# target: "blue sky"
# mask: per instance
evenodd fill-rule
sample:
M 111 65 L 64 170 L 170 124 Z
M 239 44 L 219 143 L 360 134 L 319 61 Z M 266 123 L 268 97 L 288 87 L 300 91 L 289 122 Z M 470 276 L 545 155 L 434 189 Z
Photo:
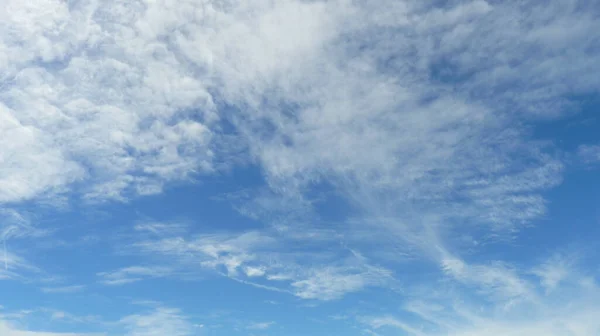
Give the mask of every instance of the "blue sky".
M 0 336 L 187 336 L 220 335 L 523 336 L 528 335 L 573 336 L 600 335 L 600 293 L 597 242 L 600 237 L 600 75 L 600 6 L 593 1 L 439 1 L 177 0 L 6 0 L 0 3 L 0 256 Z

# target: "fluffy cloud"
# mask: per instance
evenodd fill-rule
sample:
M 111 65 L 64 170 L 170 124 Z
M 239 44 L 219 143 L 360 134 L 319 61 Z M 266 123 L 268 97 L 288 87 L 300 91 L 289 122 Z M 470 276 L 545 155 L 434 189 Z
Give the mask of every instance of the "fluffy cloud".
M 202 83 L 188 75 L 184 66 L 162 45 L 143 39 L 135 47 L 128 41 L 129 25 L 135 24 L 135 18 L 119 15 L 123 6 L 133 9 L 136 4 L 115 3 L 100 7 L 92 2 L 84 2 L 70 7 L 66 2 L 50 0 L 24 4 L 15 0 L 3 5 L 3 23 L 0 27 L 0 45 L 11 58 L 0 63 L 3 74 L 0 96 L 0 114 L 4 147 L 0 155 L 10 161 L 2 166 L 0 202 L 9 202 L 30 199 L 48 193 L 61 193 L 76 182 L 80 191 L 89 197 L 102 198 L 121 198 L 129 194 L 157 193 L 165 181 L 184 178 L 190 173 L 211 170 L 211 150 L 207 147 L 212 133 L 205 125 L 211 118 L 212 102 Z
M 159 192 L 165 182 L 189 178 L 193 173 L 212 171 L 217 146 L 212 141 L 220 138 L 219 117 L 233 124 L 253 159 L 262 166 L 271 187 L 280 193 L 305 193 L 319 181 L 326 181 L 358 207 L 386 218 L 409 212 L 415 202 L 441 218 L 444 223 L 470 221 L 493 226 L 514 226 L 543 214 L 546 208 L 539 192 L 560 182 L 561 164 L 545 154 L 542 144 L 525 146 L 526 134 L 516 126 L 507 131 L 506 126 L 524 118 L 551 117 L 564 113 L 568 95 L 597 92 L 600 82 L 587 71 L 596 57 L 586 31 L 594 31 L 598 23 L 583 4 L 555 2 L 542 6 L 531 1 L 520 8 L 480 0 L 433 9 L 413 0 L 390 6 L 346 2 L 260 1 L 249 4 L 234 1 L 227 5 L 210 2 L 139 1 L 83 2 L 70 6 L 62 1 L 46 0 L 30 6 L 12 0 L 3 9 L 2 46 L 14 55 L 1 63 L 6 74 L 0 95 L 5 139 L 17 139 L 0 154 L 11 160 L 0 176 L 3 186 L 2 201 L 19 201 L 74 188 L 90 198 L 117 198 Z M 422 237 L 413 224 L 407 230 Z
M 273 184 L 286 182 L 285 189 L 324 176 L 406 190 L 405 196 L 421 197 L 424 192 L 444 192 L 434 182 L 443 175 L 446 185 L 464 186 L 476 174 L 494 180 L 512 161 L 497 162 L 518 153 L 519 134 L 499 134 L 498 127 L 520 112 L 553 115 L 560 113 L 564 95 L 594 92 L 600 83 L 587 70 L 595 56 L 588 51 L 592 41 L 581 32 L 593 31 L 597 23 L 589 13 L 572 22 L 582 7 L 556 1 L 542 7 L 532 3 L 521 8 L 478 1 L 430 10 L 413 1 L 391 6 L 338 2 L 260 1 L 249 4 L 234 2 L 227 6 L 209 2 L 125 2 L 114 0 L 99 6 L 92 1 L 70 6 L 62 1 L 45 0 L 32 5 L 11 1 L 3 8 L 2 47 L 10 52 L 2 64 L 5 76 L 1 94 L 4 136 L 14 140 L 1 154 L 12 162 L 3 173 L 2 201 L 25 200 L 45 193 L 60 192 L 75 182 L 89 197 L 122 197 L 129 192 L 145 194 L 158 192 L 165 181 L 184 178 L 194 171 L 211 171 L 213 154 L 211 142 L 216 114 L 222 114 L 235 124 L 254 157 L 263 165 Z M 539 206 L 532 200 L 514 199 L 502 208 Z M 463 78 L 454 94 L 445 78 Z M 527 51 L 541 50 L 534 59 Z

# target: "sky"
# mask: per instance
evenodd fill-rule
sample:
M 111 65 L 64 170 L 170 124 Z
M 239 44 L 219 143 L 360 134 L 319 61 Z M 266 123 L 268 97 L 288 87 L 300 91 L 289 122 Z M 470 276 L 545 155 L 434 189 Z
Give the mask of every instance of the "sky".
M 0 336 L 307 336 L 583 336 L 600 334 L 600 105 L 600 3 L 581 0 L 379 0 L 0 0 Z

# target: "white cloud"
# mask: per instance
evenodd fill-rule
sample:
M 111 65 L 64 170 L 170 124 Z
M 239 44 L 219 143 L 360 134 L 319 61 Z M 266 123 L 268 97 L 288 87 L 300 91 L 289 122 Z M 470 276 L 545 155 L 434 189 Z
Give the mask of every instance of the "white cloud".
M 339 251 L 320 251 L 328 242 L 318 242 L 317 251 L 293 252 L 294 249 L 303 249 L 307 240 L 300 240 L 278 235 L 277 231 L 269 232 L 265 231 L 261 232 L 252 231 L 243 233 L 203 234 L 188 239 L 189 235 L 166 235 L 133 242 L 128 253 L 139 254 L 156 260 L 163 259 L 173 267 L 193 273 L 198 264 L 206 270 L 214 271 L 236 281 L 260 288 L 293 294 L 303 299 L 328 300 L 338 299 L 348 293 L 357 292 L 367 287 L 388 285 L 393 281 L 392 272 L 382 267 L 371 265 L 369 261 L 355 252 L 343 249 Z M 178 277 L 177 271 L 164 275 Z M 101 276 L 107 277 L 108 273 Z
M 131 315 L 121 319 L 120 323 L 127 329 L 126 336 L 159 336 L 163 335 L 182 336 L 194 335 L 194 327 L 182 313 L 177 309 L 161 307 L 157 308 L 145 314 L 139 314 Z
M 592 32 L 600 29 L 593 3 L 581 1 L 524 1 L 518 5 L 483 0 L 456 2 L 433 8 L 421 1 L 378 3 L 354 1 L 150 1 L 81 1 L 74 5 L 60 0 L 10 1 L 0 11 L 0 162 L 0 204 L 73 193 L 92 199 L 121 199 L 160 192 L 166 183 L 193 178 L 194 174 L 213 172 L 239 148 L 259 166 L 272 195 L 251 200 L 242 211 L 272 226 L 263 231 L 185 236 L 183 228 L 146 222 L 135 228 L 145 234 L 133 245 L 142 253 L 167 258 L 179 267 L 199 264 L 245 283 L 289 292 L 306 299 L 333 299 L 386 281 L 392 273 L 331 243 L 342 243 L 372 250 L 402 252 L 434 264 L 457 283 L 474 290 L 484 300 L 510 310 L 542 300 L 535 285 L 523 278 L 521 270 L 500 261 L 471 263 L 459 253 L 481 241 L 512 235 L 547 211 L 543 192 L 561 183 L 563 164 L 548 150 L 551 145 L 533 140 L 527 128 L 532 120 L 562 117 L 576 104 L 568 97 L 599 93 L 600 78 L 595 71 L 599 52 Z M 354 217 L 331 231 L 318 218 L 311 194 L 319 188 L 331 189 L 346 202 Z M 449 332 L 459 335 L 513 332 L 513 320 L 484 316 Z M 172 272 L 159 266 L 129 268 L 98 274 L 108 283 L 134 282 L 144 277 L 172 276 Z M 581 311 L 567 311 L 561 323 L 575 335 L 594 331 L 594 325 L 580 323 L 596 306 L 581 304 Z M 149 335 L 150 320 L 182 321 L 178 311 L 164 310 L 145 315 L 135 315 L 124 320 Z M 562 288 L 565 270 L 543 265 L 534 271 L 550 295 Z M 541 311 L 531 322 L 515 321 L 522 330 L 559 333 L 544 321 L 547 312 Z M 375 320 L 373 327 L 393 326 L 418 334 L 410 325 L 388 316 Z M 218 124 L 222 118 L 235 127 L 236 141 L 224 141 Z M 586 162 L 595 160 L 595 147 L 582 146 L 579 153 Z M 11 265 L 27 265 L 9 253 Z M 471 317 L 475 312 L 465 309 L 455 313 Z M 17 231 L 2 228 L 4 237 Z
M 10 208 L 6 208 L 0 207 L 0 279 L 23 279 L 32 274 L 39 273 L 41 270 L 35 265 L 29 261 L 22 249 L 20 249 L 22 241 L 43 237 L 49 234 L 50 230 L 34 226 L 28 215 Z
M 455 287 L 457 283 L 450 279 L 437 283 L 438 289 L 432 282 L 425 285 L 429 292 L 420 292 L 404 305 L 404 313 L 401 317 L 389 316 L 361 317 L 359 321 L 380 332 L 402 329 L 407 335 L 449 335 L 456 336 L 487 335 L 491 336 L 502 335 L 566 335 L 575 336 L 594 335 L 600 331 L 600 323 L 590 317 L 599 312 L 598 297 L 600 293 L 598 285 L 593 276 L 586 275 L 569 260 L 568 273 L 557 275 L 557 260 L 567 261 L 562 256 L 557 255 L 535 267 L 536 278 L 532 278 L 524 272 L 506 271 L 513 269 L 507 266 L 481 269 L 481 266 L 464 266 L 464 268 L 474 268 L 469 272 L 478 272 L 468 281 L 475 281 L 484 291 L 474 292 L 466 288 Z M 490 291 L 494 291 L 493 301 L 489 301 Z
M 291 285 L 295 288 L 297 297 L 307 299 L 328 300 L 337 299 L 348 293 L 356 292 L 361 290 L 366 287 L 386 284 L 390 278 L 391 272 L 383 269 L 372 269 L 323 267 L 310 270 L 310 273 L 304 278 L 294 280 Z
M 532 288 L 527 282 L 522 280 L 515 269 L 501 263 L 493 263 L 485 265 L 470 265 L 461 260 L 455 259 L 446 259 L 442 261 L 444 271 L 458 281 L 469 285 L 473 285 L 477 288 L 485 293 L 487 297 L 509 304 L 513 304 L 515 300 L 535 300 L 535 295 Z
M 146 278 L 159 278 L 168 276 L 172 274 L 173 270 L 167 267 L 151 266 L 131 266 L 123 268 L 110 272 L 101 272 L 96 275 L 102 278 L 101 283 L 108 285 L 122 285 L 140 281 Z
M 84 285 L 68 285 L 70 286 L 50 287 L 45 287 L 40 290 L 45 293 L 71 293 L 80 292 L 84 290 L 85 290 L 86 286 Z
M 498 126 L 514 116 L 509 109 L 535 105 L 550 108 L 563 95 L 597 91 L 599 83 L 587 70 L 596 57 L 586 52 L 591 43 L 584 33 L 598 27 L 592 15 L 578 15 L 577 8 L 555 1 L 544 7 L 522 11 L 507 5 L 475 1 L 447 8 L 426 10 L 416 2 L 385 6 L 337 1 L 329 2 L 279 1 L 232 2 L 227 6 L 215 3 L 157 1 L 143 6 L 138 2 L 111 1 L 100 6 L 92 1 L 68 7 L 64 2 L 49 0 L 30 5 L 11 0 L 4 11 L 7 21 L 0 28 L 3 49 L 10 50 L 1 63 L 5 78 L 0 97 L 4 103 L 1 114 L 11 131 L 0 132 L 14 141 L 1 152 L 12 160 L 0 175 L 3 187 L 0 201 L 26 200 L 45 193 L 61 192 L 72 183 L 89 197 L 115 198 L 159 192 L 165 182 L 185 178 L 196 171 L 212 171 L 213 156 L 211 141 L 216 113 L 215 97 L 226 104 L 239 107 L 234 114 L 224 116 L 234 122 L 254 158 L 264 167 L 272 186 L 292 190 L 320 177 L 349 179 L 358 186 L 336 185 L 352 196 L 367 182 L 377 187 L 402 188 L 405 197 L 420 198 L 431 192 L 444 192 L 448 185 L 468 186 L 475 174 L 491 182 L 511 165 L 510 158 L 522 140 L 518 132 L 510 138 L 498 133 Z M 453 77 L 470 76 L 469 82 L 459 84 L 459 95 L 449 95 L 438 71 L 444 65 Z M 495 197 L 495 214 L 518 207 L 540 207 L 537 201 L 513 198 L 503 204 Z M 506 24 L 506 20 L 525 21 L 524 27 Z M 541 50 L 534 59 L 525 50 Z M 468 98 L 475 95 L 485 98 L 473 102 Z M 546 113 L 555 115 L 559 112 L 555 107 Z M 433 183 L 442 175 L 445 183 Z M 382 68 L 384 59 L 393 59 Z M 534 115 L 545 113 L 536 108 Z
M 10 51 L 0 63 L 5 76 L 0 92 L 1 112 L 10 146 L 4 146 L 0 155 L 11 160 L 0 173 L 0 201 L 18 201 L 74 189 L 90 198 L 126 198 L 133 194 L 157 194 L 168 181 L 186 179 L 196 172 L 211 172 L 219 155 L 213 142 L 220 137 L 218 117 L 232 123 L 249 154 L 265 173 L 268 184 L 277 195 L 299 200 L 318 183 L 325 182 L 363 214 L 365 223 L 389 221 L 385 228 L 411 244 L 427 245 L 425 232 L 433 226 L 413 218 L 438 217 L 434 231 L 474 225 L 510 230 L 546 213 L 541 192 L 561 182 L 561 163 L 545 153 L 544 145 L 528 141 L 528 134 L 516 124 L 523 118 L 555 117 L 564 112 L 568 95 L 598 92 L 599 80 L 589 72 L 597 57 L 586 32 L 598 30 L 598 21 L 583 8 L 555 0 L 543 6 L 532 2 L 522 8 L 479 0 L 432 9 L 414 0 L 390 6 L 348 2 L 267 1 L 216 3 L 158 1 L 146 4 L 113 0 L 101 5 L 84 1 L 73 7 L 56 0 L 45 0 L 33 6 L 17 1 L 10 1 L 3 12 L 7 20 L 1 27 L 1 47 Z M 226 262 L 233 271 L 241 261 L 233 259 Z
M 147 232 L 155 235 L 162 236 L 167 235 L 167 236 L 185 232 L 188 226 L 180 223 L 171 223 L 149 222 L 143 222 L 135 225 L 134 230 L 140 232 Z
M 392 317 L 388 316 L 378 317 L 370 319 L 366 321 L 372 328 L 377 329 L 384 327 L 391 327 L 396 328 L 402 330 L 407 333 L 414 335 L 420 336 L 425 334 L 410 326 Z
M 541 285 L 543 286 L 548 293 L 554 291 L 557 287 L 562 286 L 564 282 L 577 277 L 578 275 L 575 266 L 577 259 L 575 255 L 565 255 L 557 254 L 532 270 L 533 274 L 540 278 Z
M 38 273 L 40 272 L 39 268 L 32 264 L 23 257 L 9 252 L 5 249 L 2 255 L 0 266 L 0 280 L 5 279 L 19 279 L 32 274 Z
M 60 333 L 37 331 L 29 331 L 20 329 L 9 323 L 0 319 L 0 334 L 4 336 L 101 336 L 105 334 L 76 333 Z
M 512 230 L 546 213 L 542 192 L 561 182 L 562 165 L 516 125 L 521 118 L 554 117 L 564 113 L 565 95 L 597 92 L 600 82 L 587 71 L 596 59 L 586 32 L 598 27 L 597 19 L 557 0 L 541 7 L 533 3 L 525 10 L 504 4 L 475 1 L 434 9 L 413 1 L 391 6 L 346 2 L 257 1 L 250 3 L 233 1 L 229 4 L 162 1 L 148 3 L 111 1 L 100 6 L 89 1 L 70 7 L 63 2 L 48 0 L 33 6 L 14 1 L 5 8 L 7 23 L 3 25 L 2 46 L 14 52 L 2 64 L 6 78 L 0 93 L 3 104 L 0 114 L 12 147 L 3 147 L 1 155 L 12 160 L 0 174 L 4 187 L 0 201 L 16 201 L 73 188 L 92 198 L 118 198 L 159 192 L 165 182 L 187 178 L 196 171 L 211 172 L 216 155 L 212 142 L 217 136 L 217 110 L 234 125 L 252 158 L 260 165 L 276 198 L 301 203 L 316 184 L 324 181 L 364 216 L 356 221 L 409 247 L 430 256 L 436 254 L 432 241 L 450 250 L 458 243 L 456 235 L 474 226 L 482 228 L 474 240 Z M 295 259 L 278 252 L 278 266 L 264 265 L 273 248 L 260 248 L 238 238 L 205 236 L 192 241 L 176 236 L 138 247 L 187 258 L 201 256 L 204 267 L 224 268 L 227 275 L 289 280 L 300 297 L 313 297 L 331 290 L 329 298 L 373 284 L 366 268 L 324 263 L 310 271 L 299 271 Z M 511 282 L 506 278 L 485 267 L 468 273 L 484 282 Z M 316 240 L 301 230 L 288 229 L 275 239 Z M 163 235 L 166 228 L 155 224 L 139 224 L 138 230 Z M 116 276 L 114 282 L 136 281 L 139 276 Z M 318 280 L 310 274 L 328 275 Z M 506 22 L 523 22 L 519 27 Z M 258 213 L 265 220 L 269 212 Z
M 257 277 L 264 276 L 265 272 L 265 269 L 260 267 L 246 267 L 244 271 L 247 277 Z
M 364 334 L 374 336 L 381 336 L 381 335 L 369 329 L 363 329 L 362 332 Z
M 20 332 L 30 335 L 76 335 L 99 336 L 105 335 L 105 333 L 91 333 L 87 332 L 81 333 L 71 333 L 60 332 L 51 333 L 34 331 L 31 322 L 41 318 L 49 323 L 44 324 L 44 329 L 48 329 L 56 324 L 57 325 L 64 323 L 74 323 L 83 325 L 88 328 L 92 326 L 104 326 L 102 320 L 99 316 L 88 315 L 84 316 L 72 314 L 68 312 L 51 308 L 43 307 L 35 307 L 37 308 L 14 311 L 3 311 L 0 315 L 0 326 L 2 323 L 14 332 L 18 334 Z
M 5 7 L 5 19 L 0 29 L 0 44 L 10 58 L 0 63 L 3 74 L 0 96 L 0 115 L 5 145 L 0 155 L 11 161 L 0 170 L 1 202 L 26 200 L 48 193 L 61 193 L 75 181 L 80 191 L 94 198 L 121 198 L 131 194 L 146 194 L 159 192 L 164 181 L 184 178 L 194 172 L 211 170 L 211 153 L 208 144 L 212 133 L 205 126 L 212 111 L 212 100 L 200 82 L 186 74 L 185 69 L 165 47 L 142 39 L 139 46 L 134 47 L 127 40 L 129 22 L 119 15 L 120 4 L 116 2 L 99 7 L 93 2 L 85 2 L 72 7 L 61 1 L 47 0 L 32 5 L 12 0 Z
M 272 322 L 267 322 L 253 323 L 247 326 L 247 329 L 264 330 L 268 329 L 276 323 L 274 322 L 270 321 Z
M 596 145 L 581 145 L 578 149 L 578 155 L 581 160 L 585 163 L 591 164 L 600 162 L 600 146 Z
M 562 164 L 547 153 L 543 143 L 528 142 L 528 133 L 518 126 L 522 118 L 555 117 L 561 114 L 565 95 L 598 90 L 599 82 L 586 73 L 593 59 L 583 50 L 592 42 L 585 40 L 583 31 L 568 29 L 583 44 L 575 46 L 573 54 L 557 54 L 555 45 L 547 45 L 548 35 L 542 34 L 548 26 L 559 28 L 569 24 L 554 11 L 562 4 L 553 2 L 544 13 L 533 10 L 526 15 L 510 6 L 476 1 L 431 11 L 413 2 L 395 6 L 376 6 L 352 3 L 303 3 L 297 15 L 311 14 L 304 22 L 311 28 L 301 34 L 314 34 L 312 44 L 299 44 L 288 59 L 288 50 L 271 44 L 274 34 L 296 36 L 297 30 L 283 25 L 271 31 L 264 20 L 291 21 L 290 1 L 261 9 L 256 16 L 238 18 L 238 11 L 248 8 L 235 2 L 228 13 L 221 13 L 213 42 L 212 64 L 229 70 L 214 73 L 222 79 L 225 100 L 239 108 L 230 117 L 244 136 L 250 152 L 266 173 L 268 182 L 279 198 L 300 200 L 322 181 L 367 216 L 361 223 L 379 222 L 403 241 L 422 248 L 429 245 L 428 231 L 459 232 L 473 226 L 482 227 L 480 239 L 514 230 L 545 213 L 546 205 L 541 193 L 561 182 Z M 210 49 L 201 29 L 187 37 L 208 54 Z M 504 20 L 522 21 L 535 28 L 531 32 L 522 32 Z M 586 15 L 579 24 L 594 28 L 598 23 Z M 246 56 L 243 70 L 236 66 L 237 52 Z M 556 64 L 557 71 L 549 73 L 540 68 L 540 64 Z M 325 35 L 315 33 L 310 29 L 322 26 L 330 27 Z M 532 50 L 543 49 L 534 56 L 525 54 L 522 43 Z M 228 50 L 233 55 L 220 59 L 221 48 Z M 567 57 L 573 59 L 568 68 L 559 67 Z M 231 49 L 226 49 L 232 36 L 239 38 Z M 252 52 L 255 48 L 263 50 L 264 60 Z M 572 39 L 557 39 L 554 43 L 571 44 Z M 229 26 L 228 15 L 240 20 Z M 575 84 L 568 87 L 556 86 L 558 82 Z M 297 54 L 302 54 L 302 61 L 292 62 Z M 535 80 L 535 85 L 526 86 L 526 79 Z M 421 218 L 436 218 L 434 225 Z M 273 218 L 269 212 L 260 219 Z M 569 12 L 575 8 L 560 8 Z

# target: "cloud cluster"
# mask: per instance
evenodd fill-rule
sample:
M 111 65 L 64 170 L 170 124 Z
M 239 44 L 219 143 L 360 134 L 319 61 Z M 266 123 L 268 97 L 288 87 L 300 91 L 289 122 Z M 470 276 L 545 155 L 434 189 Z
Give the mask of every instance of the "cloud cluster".
M 80 193 L 93 198 L 123 198 L 130 194 L 149 194 L 159 192 L 164 181 L 186 178 L 191 173 L 210 170 L 212 153 L 208 145 L 212 133 L 205 125 L 213 119 L 212 101 L 201 82 L 191 76 L 164 44 L 152 39 L 134 39 L 140 44 L 135 47 L 129 37 L 136 19 L 120 9 L 135 9 L 136 3 L 115 2 L 101 6 L 93 2 L 67 3 L 63 1 L 48 0 L 25 4 L 18 1 L 10 1 L 3 5 L 0 32 L 0 48 L 9 51 L 0 65 L 3 74 L 0 87 L 0 119 L 3 148 L 0 157 L 5 158 L 0 175 L 1 191 L 0 202 L 12 202 L 26 200 L 49 194 L 62 193 L 76 185 Z
M 9 51 L 2 65 L 4 75 L 1 93 L 4 143 L 3 156 L 12 161 L 3 173 L 2 201 L 17 201 L 64 190 L 69 184 L 79 185 L 88 197 L 117 198 L 128 192 L 145 194 L 158 192 L 165 181 L 181 179 L 196 171 L 211 171 L 214 154 L 211 140 L 219 128 L 214 124 L 220 114 L 234 124 L 250 152 L 263 167 L 273 185 L 288 189 L 325 177 L 406 190 L 406 197 L 423 197 L 424 192 L 444 192 L 436 184 L 435 176 L 444 176 L 444 183 L 461 186 L 476 174 L 492 179 L 510 165 L 510 155 L 518 152 L 520 134 L 499 134 L 499 128 L 521 113 L 548 116 L 560 114 L 566 96 L 597 91 L 599 82 L 587 71 L 596 54 L 585 31 L 593 31 L 598 23 L 584 5 L 555 1 L 544 7 L 533 2 L 520 8 L 480 0 L 433 9 L 412 0 L 390 6 L 346 2 L 258 1 L 251 4 L 185 1 L 125 2 L 116 0 L 101 4 L 86 1 L 75 4 L 48 0 L 29 6 L 13 0 L 3 8 L 2 47 Z M 573 24 L 572 17 L 587 12 Z M 518 201 L 520 207 L 538 206 Z
M 444 284 L 439 291 L 421 293 L 403 306 L 404 318 L 399 318 L 391 315 L 362 317 L 358 319 L 374 332 L 392 335 L 400 330 L 408 335 L 448 335 L 459 336 L 482 335 L 559 335 L 580 336 L 597 334 L 600 330 L 600 323 L 591 317 L 600 312 L 600 307 L 597 302 L 600 289 L 596 280 L 597 274 L 579 270 L 571 257 L 557 255 L 526 273 L 520 272 L 497 266 L 464 265 L 464 272 L 470 272 L 473 276 L 469 278 L 467 288 Z M 478 294 L 473 294 L 471 285 L 482 290 Z M 494 304 L 484 303 L 491 298 Z M 536 275 L 531 277 L 527 273 Z
M 237 205 L 240 212 L 265 225 L 253 231 L 199 233 L 181 226 L 158 223 L 138 224 L 126 252 L 152 258 L 148 264 L 97 273 L 101 283 L 116 285 L 208 269 L 245 284 L 311 299 L 332 300 L 369 287 L 389 287 L 405 273 L 401 266 L 408 259 L 433 267 L 436 275 L 458 287 L 456 297 L 431 298 L 439 304 L 412 303 L 405 308 L 426 329 L 391 315 L 366 319 L 372 333 L 388 326 L 416 335 L 521 335 L 532 333 L 585 335 L 599 332 L 597 324 L 583 321 L 599 310 L 589 299 L 598 295 L 594 280 L 570 279 L 569 262 L 549 262 L 524 273 L 522 268 L 496 259 L 469 263 L 466 251 L 483 253 L 486 241 L 508 241 L 525 226 L 547 214 L 544 192 L 560 184 L 565 167 L 552 143 L 533 137 L 531 129 L 537 121 L 562 118 L 577 111 L 577 97 L 599 94 L 600 78 L 594 71 L 600 52 L 598 37 L 589 32 L 600 31 L 599 7 L 584 0 L 522 1 L 518 4 L 484 0 L 433 2 L 412 0 L 379 2 L 280 0 L 232 1 L 190 0 L 27 1 L 9 0 L 0 5 L 0 202 L 8 207 L 34 200 L 126 200 L 135 196 L 161 193 L 167 184 L 190 180 L 242 162 L 256 165 L 266 183 Z M 164 308 L 122 319 L 132 335 L 192 335 L 191 327 L 178 310 Z M 14 210 L 0 210 L 11 221 L 0 224 L 3 241 L 35 234 Z M 27 267 L 24 260 L 4 251 L 5 268 L 0 278 L 15 277 L 10 268 Z M 334 224 L 326 219 L 328 200 L 344 203 L 344 215 Z M 598 161 L 598 148 L 582 145 L 578 154 L 587 164 Z M 561 305 L 561 294 L 571 294 L 571 306 Z M 28 335 L 2 323 L 7 334 Z
M 187 275 L 210 270 L 236 281 L 264 289 L 292 294 L 305 299 L 330 300 L 339 298 L 346 294 L 359 291 L 367 287 L 389 285 L 392 280 L 391 271 L 379 266 L 373 265 L 364 257 L 355 251 L 346 249 L 323 251 L 328 241 L 307 249 L 304 240 L 294 240 L 273 232 L 261 232 L 253 231 L 242 233 L 201 234 L 195 235 L 180 231 L 177 224 L 175 232 L 162 231 L 157 235 L 150 235 L 144 239 L 131 242 L 131 248 L 125 249 L 124 253 L 144 256 L 153 260 L 158 266 L 147 267 L 141 266 L 133 266 L 109 272 L 98 273 L 102 283 L 110 285 L 121 285 L 146 279 L 160 277 L 183 278 Z M 162 224 L 161 228 L 167 228 L 169 224 Z M 146 224 L 137 227 L 148 227 Z
M 582 3 L 554 1 L 543 6 L 533 1 L 518 7 L 478 0 L 433 8 L 412 0 L 389 6 L 348 2 L 266 1 L 228 3 L 184 1 L 126 2 L 115 0 L 101 4 L 84 1 L 76 4 L 47 0 L 32 7 L 13 0 L 3 8 L 2 47 L 13 52 L 2 64 L 4 76 L 0 95 L 5 141 L 1 155 L 11 161 L 0 175 L 3 187 L 0 201 L 13 202 L 74 189 L 89 198 L 125 199 L 128 195 L 160 193 L 165 182 L 189 178 L 193 173 L 213 171 L 215 160 L 229 158 L 220 120 L 233 125 L 238 143 L 243 142 L 249 156 L 261 167 L 272 191 L 298 198 L 324 183 L 377 222 L 392 218 L 391 230 L 418 242 L 431 226 L 465 223 L 511 229 L 545 213 L 545 204 L 540 192 L 559 183 L 562 164 L 547 154 L 543 144 L 529 143 L 524 129 L 517 125 L 524 119 L 558 117 L 570 103 L 569 96 L 597 92 L 600 82 L 587 71 L 596 57 L 595 41 L 583 33 L 598 28 L 593 9 Z M 414 216 L 434 218 L 433 223 L 415 223 Z

